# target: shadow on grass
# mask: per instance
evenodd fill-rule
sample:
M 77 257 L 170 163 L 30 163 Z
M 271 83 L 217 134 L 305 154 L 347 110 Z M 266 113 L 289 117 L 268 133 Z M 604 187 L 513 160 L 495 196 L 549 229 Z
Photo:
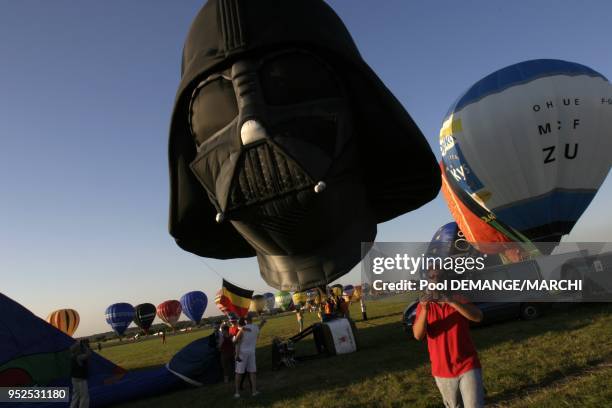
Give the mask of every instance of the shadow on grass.
M 573 365 L 568 367 L 565 367 L 563 371 L 557 370 L 549 373 L 536 384 L 526 384 L 487 398 L 487 404 L 495 404 L 506 401 L 539 389 L 551 386 L 562 380 L 567 380 L 568 378 L 575 377 L 592 372 L 592 370 L 597 368 L 611 359 L 612 355 L 609 355 L 602 358 L 599 358 L 592 360 L 586 362 L 586 366 Z
M 426 345 L 413 339 L 403 331 L 399 320 L 395 322 L 363 327 L 363 322 L 358 321 L 360 351 L 355 354 L 341 355 L 330 358 L 322 358 L 305 361 L 292 369 L 273 370 L 271 362 L 271 346 L 260 347 L 257 352 L 258 370 L 258 384 L 263 392 L 256 398 L 243 398 L 237 401 L 232 400 L 232 384 L 221 384 L 169 393 L 154 399 L 135 401 L 128 406 L 143 406 L 172 404 L 176 407 L 189 406 L 202 406 L 204 402 L 209 406 L 265 406 L 320 393 L 334 393 L 343 399 L 343 388 L 390 374 L 417 369 L 423 372 L 423 383 L 432 388 L 433 381 L 429 373 L 429 358 Z M 611 313 L 612 305 L 578 305 L 568 310 L 553 310 L 538 320 L 523 322 L 513 321 L 486 326 L 473 330 L 472 334 L 478 349 L 484 351 L 504 342 L 520 342 L 547 332 L 562 332 L 579 329 L 589 324 L 590 318 L 602 313 Z M 517 387 L 487 399 L 488 403 L 497 403 L 532 388 L 549 385 L 568 374 L 569 367 L 562 371 L 552 371 L 540 383 Z M 301 342 L 298 352 L 314 350 L 314 342 L 309 339 Z M 415 384 L 402 384 L 402 393 L 420 392 L 411 388 Z M 371 317 L 370 321 L 401 315 L 400 312 Z M 441 401 L 428 401 L 428 406 L 441 405 Z M 355 400 L 345 405 L 360 406 Z M 576 372 L 585 368 L 575 367 Z M 384 404 L 389 405 L 390 401 L 384 400 Z

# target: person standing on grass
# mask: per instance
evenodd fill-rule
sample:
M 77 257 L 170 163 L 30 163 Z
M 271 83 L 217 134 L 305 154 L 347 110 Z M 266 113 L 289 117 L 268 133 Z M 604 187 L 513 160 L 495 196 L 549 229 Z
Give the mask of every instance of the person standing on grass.
M 295 311 L 298 325 L 299 329 L 299 332 L 302 332 L 304 328 L 304 321 L 303 323 L 304 314 L 303 307 L 302 309 L 301 305 L 297 305 Z
M 162 337 L 162 344 L 166 344 L 166 333 L 164 329 L 162 332 L 161 339 Z
M 88 339 L 84 339 L 72 345 L 70 349 L 71 357 L 71 373 L 72 391 L 70 408 L 89 408 L 88 375 L 88 364 L 91 353 Z
M 229 326 L 223 325 L 221 328 L 221 341 L 218 348 L 219 348 L 221 359 L 221 364 L 223 369 L 224 381 L 226 383 L 228 383 L 231 375 L 234 370 L 234 364 L 235 352 L 234 345 L 232 337 L 229 332 Z
M 465 299 L 457 295 L 451 296 L 441 293 L 433 292 L 422 298 L 417 308 L 415 321 L 413 325 L 413 335 L 419 341 L 426 337 L 433 375 L 443 399 L 446 408 L 479 408 L 484 406 L 484 392 L 480 362 L 474 345 L 471 338 L 469 327 L 470 322 L 480 322 L 483 316 L 481 310 Z M 442 271 L 430 268 L 428 275 L 430 282 L 438 282 L 442 280 Z
M 235 338 L 235 343 L 239 344 L 239 354 L 236 359 L 236 368 L 235 391 L 234 398 L 240 398 L 240 384 L 245 372 L 248 372 L 251 385 L 252 396 L 255 396 L 259 394 L 256 387 L 256 345 L 260 330 L 266 322 L 263 316 L 259 325 L 252 324 L 252 317 L 247 315 L 245 326 L 241 328 Z

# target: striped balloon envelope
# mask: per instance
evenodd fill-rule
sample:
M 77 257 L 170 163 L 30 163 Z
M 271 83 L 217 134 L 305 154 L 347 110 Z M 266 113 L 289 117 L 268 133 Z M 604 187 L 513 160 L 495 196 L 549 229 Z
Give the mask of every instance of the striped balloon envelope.
M 180 302 L 183 312 L 190 320 L 196 324 L 199 324 L 206 309 L 208 303 L 208 299 L 205 293 L 201 291 L 192 291 L 185 294 L 180 298 Z
M 173 328 L 176 323 L 177 323 L 182 311 L 181 303 L 177 300 L 167 300 L 157 306 L 157 314 L 160 319 L 169 326 Z
M 55 311 L 51 313 L 47 316 L 47 322 L 56 328 L 60 330 L 66 334 L 72 336 L 78 327 L 80 320 L 79 314 L 76 310 L 72 309 L 61 309 Z
M 440 144 L 446 187 L 445 197 L 450 205 L 478 212 L 483 208 L 487 215 L 476 215 L 504 235 L 520 233 L 529 241 L 558 242 L 564 234 L 568 234 L 585 210 L 608 174 L 612 160 L 612 87 L 603 75 L 584 65 L 560 60 L 542 59 L 528 61 L 506 67 L 487 76 L 473 85 L 451 106 L 440 131 Z M 477 239 L 494 237 L 497 233 L 476 222 L 474 228 L 464 221 L 470 216 L 456 219 L 463 233 L 474 235 Z M 449 203 L 453 196 L 460 198 L 457 203 Z
M 132 322 L 134 318 L 135 312 L 134 308 L 131 304 L 127 303 L 116 303 L 109 306 L 106 310 L 105 314 L 106 320 L 113 330 L 117 335 L 122 336 L 125 332 L 128 327 Z

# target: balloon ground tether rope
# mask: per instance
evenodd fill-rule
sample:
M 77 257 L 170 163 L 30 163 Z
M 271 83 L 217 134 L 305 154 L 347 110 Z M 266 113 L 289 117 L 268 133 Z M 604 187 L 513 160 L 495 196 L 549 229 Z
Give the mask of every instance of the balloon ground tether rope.
M 242 288 L 243 286 L 239 284 L 237 284 L 228 279 L 221 274 L 202 258 L 201 259 L 201 260 L 208 269 L 214 273 L 220 278 L 234 285 Z

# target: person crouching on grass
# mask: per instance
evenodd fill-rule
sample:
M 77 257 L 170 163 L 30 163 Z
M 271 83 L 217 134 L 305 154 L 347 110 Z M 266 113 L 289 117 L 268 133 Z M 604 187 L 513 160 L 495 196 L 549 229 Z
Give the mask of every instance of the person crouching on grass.
M 484 393 L 480 361 L 470 335 L 469 325 L 470 321 L 477 322 L 482 320 L 482 311 L 464 298 L 458 295 L 448 295 L 441 293 L 433 292 L 422 298 L 417 307 L 415 321 L 413 325 L 413 334 L 418 341 L 426 337 L 433 375 L 443 399 L 446 408 L 479 408 L 484 406 Z M 442 271 L 431 269 L 428 273 L 429 281 L 434 282 L 442 281 Z
M 247 316 L 246 321 L 246 325 L 240 327 L 239 331 L 234 340 L 237 353 L 235 367 L 236 374 L 235 383 L 235 391 L 234 398 L 240 398 L 240 384 L 245 372 L 249 372 L 249 377 L 251 384 L 252 395 L 255 396 L 259 394 L 256 388 L 256 345 L 260 330 L 266 322 L 263 316 L 259 325 L 252 324 L 252 316 Z

